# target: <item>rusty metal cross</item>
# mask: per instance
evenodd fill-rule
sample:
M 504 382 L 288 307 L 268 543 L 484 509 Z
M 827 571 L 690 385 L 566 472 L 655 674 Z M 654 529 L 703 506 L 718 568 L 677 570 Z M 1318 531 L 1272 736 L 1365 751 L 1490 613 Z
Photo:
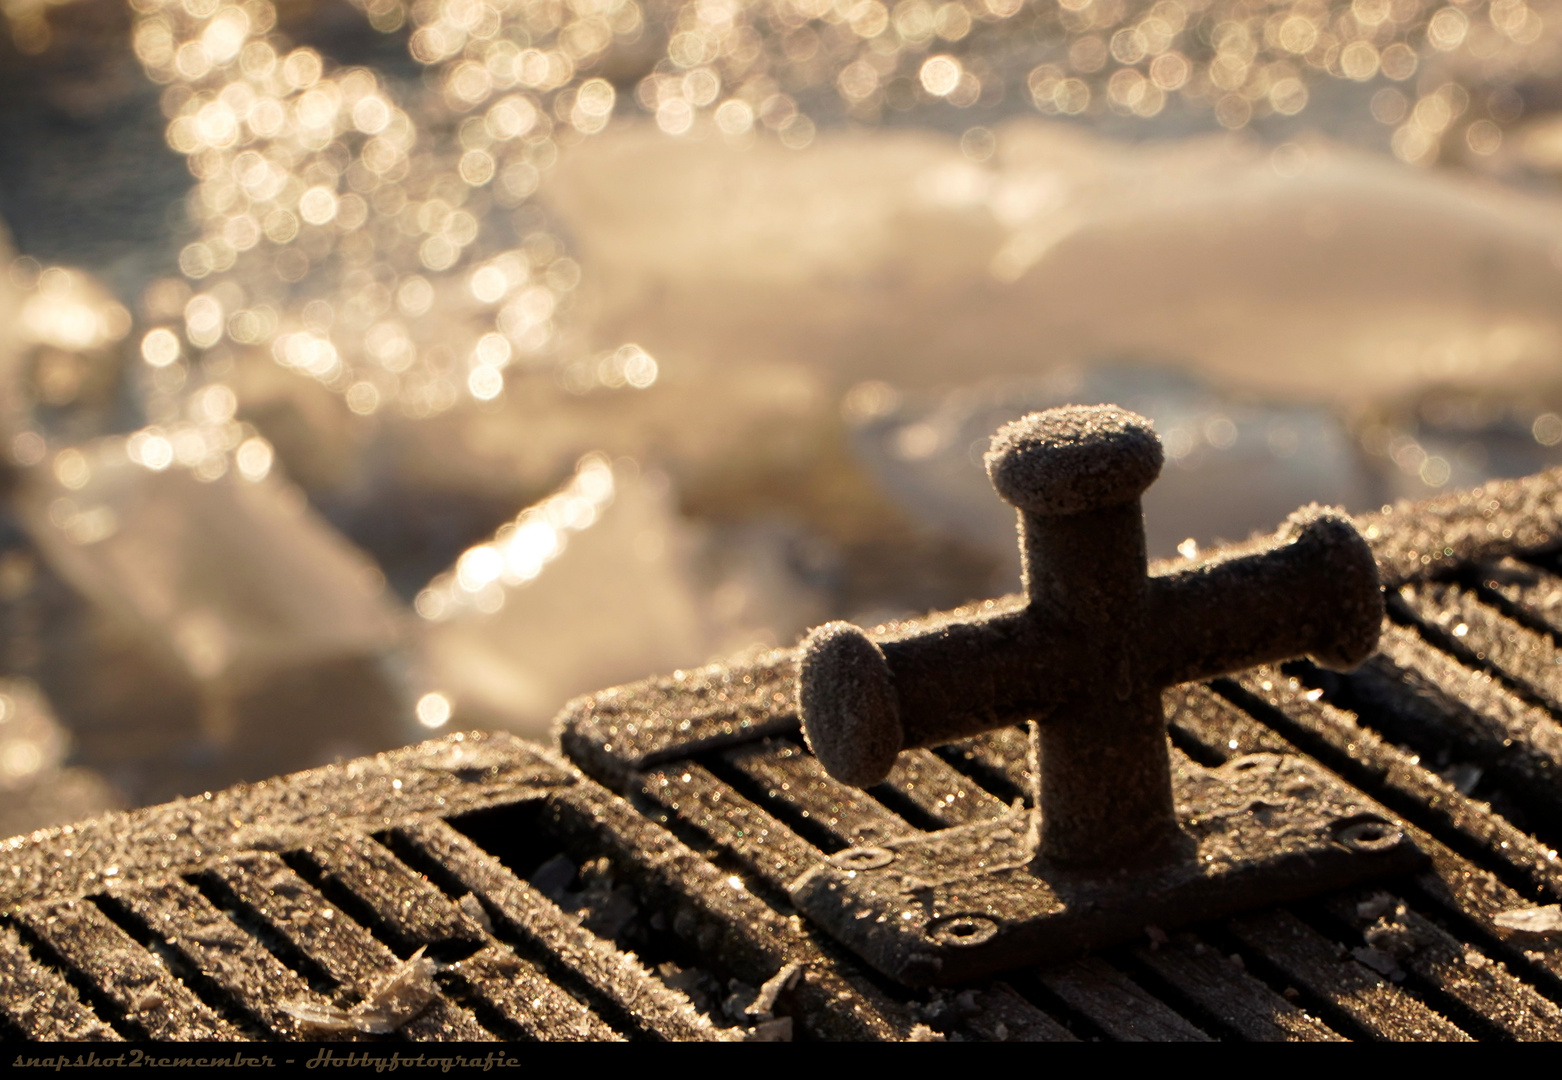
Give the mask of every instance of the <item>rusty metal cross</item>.
M 884 780 L 901 750 L 940 744 L 1032 718 L 1040 723 L 1042 855 L 1059 866 L 1087 866 L 1125 862 L 1153 854 L 1177 836 L 1161 689 L 1304 654 L 1329 668 L 1353 668 L 1374 649 L 1384 611 L 1372 553 L 1343 512 L 1312 506 L 1293 513 L 1274 537 L 1149 577 L 1140 496 L 1159 475 L 1164 455 L 1148 420 L 1115 406 L 1072 406 L 1031 414 L 998 430 L 985 461 L 997 493 L 1018 509 L 1025 595 L 923 622 L 915 633 L 870 635 L 846 622 L 817 627 L 805 640 L 800 671 L 799 709 L 808 743 L 831 776 L 864 787 Z

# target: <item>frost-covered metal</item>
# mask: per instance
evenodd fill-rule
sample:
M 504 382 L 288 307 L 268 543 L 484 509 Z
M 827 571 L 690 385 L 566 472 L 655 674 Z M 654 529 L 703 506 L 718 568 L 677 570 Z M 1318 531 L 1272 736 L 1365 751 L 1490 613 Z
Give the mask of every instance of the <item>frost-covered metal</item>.
M 578 699 L 560 719 L 564 756 L 505 736 L 473 734 L 11 840 L 0 851 L 0 1030 L 14 1038 L 665 1039 L 1562 1039 L 1562 873 L 1555 851 L 1562 828 L 1562 691 L 1552 662 L 1562 630 L 1556 522 L 1562 521 L 1562 475 L 1543 474 L 1357 520 L 1388 586 L 1389 615 L 1376 653 L 1348 675 L 1305 664 L 1258 667 L 1162 694 L 1173 758 L 1215 773 L 1254 759 L 1284 775 L 1300 769 L 1384 810 L 1427 862 L 1372 883 L 1177 926 L 1143 925 L 1119 945 L 930 989 L 880 978 L 793 904 L 788 888 L 844 851 L 893 845 L 1009 818 L 1031 789 L 1026 733 L 1015 726 L 901 754 L 884 782 L 862 790 L 835 781 L 803 745 L 797 715 L 795 650 L 670 675 Z M 311 1030 L 305 1021 L 341 1012 L 394 1032 Z

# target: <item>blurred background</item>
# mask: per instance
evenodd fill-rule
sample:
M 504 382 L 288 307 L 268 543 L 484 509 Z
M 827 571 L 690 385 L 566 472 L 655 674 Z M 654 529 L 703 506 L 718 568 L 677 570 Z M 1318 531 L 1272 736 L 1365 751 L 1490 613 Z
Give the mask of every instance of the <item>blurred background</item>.
M 1562 462 L 1562 2 L 1510 0 L 0 0 L 0 836 L 379 750 L 457 727 L 499 727 L 537 738 L 571 695 L 782 643 L 828 617 L 873 623 L 1018 587 L 1012 513 L 991 494 L 979 458 L 996 425 L 1040 406 L 1116 401 L 1155 419 L 1169 464 L 1145 503 L 1152 554 L 1167 557 L 1267 529 L 1309 499 L 1361 510 Z

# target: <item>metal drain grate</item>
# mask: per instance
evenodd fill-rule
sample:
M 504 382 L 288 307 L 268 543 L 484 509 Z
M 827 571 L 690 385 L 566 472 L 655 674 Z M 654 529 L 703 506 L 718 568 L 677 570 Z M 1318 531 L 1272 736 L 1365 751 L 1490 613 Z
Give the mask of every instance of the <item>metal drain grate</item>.
M 1505 914 L 1561 900 L 1562 785 L 1557 771 L 1562 749 L 1562 565 L 1552 552 L 1559 499 L 1556 476 L 1547 475 L 1368 520 L 1363 531 L 1373 539 L 1392 602 L 1379 653 L 1357 672 L 1343 677 L 1300 663 L 1167 692 L 1172 745 L 1191 762 L 1210 767 L 1249 753 L 1305 754 L 1401 817 L 1431 866 L 1421 874 L 1167 934 L 1153 927 L 1143 941 L 957 993 L 918 996 L 888 988 L 915 1018 L 951 1036 L 980 1038 L 1243 1039 L 1555 1039 L 1562 1036 L 1562 934 L 1521 934 L 1497 921 Z M 795 657 L 782 650 L 746 667 L 713 667 L 606 692 L 574 703 L 561 728 L 564 748 L 578 764 L 716 863 L 734 867 L 783 913 L 788 884 L 836 851 L 998 816 L 1026 791 L 1026 738 L 1019 728 L 904 756 L 887 782 L 863 792 L 831 781 L 800 742 L 792 697 Z M 1435 560 L 1414 548 L 1441 535 Z
M 1548 552 L 1562 502 L 1554 476 L 1376 521 L 1379 560 L 1390 582 L 1390 616 L 1378 655 L 1349 677 L 1292 664 L 1167 693 L 1173 748 L 1191 768 L 1255 753 L 1305 754 L 1397 815 L 1430 862 L 1423 872 L 1294 904 L 1187 927 L 1148 928 L 1142 939 L 1059 964 L 940 991 L 912 991 L 874 973 L 788 906 L 787 885 L 838 850 L 997 817 L 1026 794 L 1026 738 L 1018 728 L 903 757 L 887 782 L 863 793 L 829 779 L 796 735 L 793 656 L 777 652 L 746 666 L 713 667 L 597 694 L 571 706 L 561 741 L 588 779 L 553 753 L 502 735 L 460 735 L 390 754 L 5 842 L 0 861 L 0 1035 L 30 1039 L 289 1039 L 305 1035 L 298 1012 L 359 1009 L 375 983 L 419 955 L 434 962 L 433 998 L 383 1033 L 347 1032 L 339 1038 L 673 1040 L 735 1038 L 1066 1040 L 1562 1039 L 1562 934 L 1517 934 L 1504 914 L 1562 900 L 1561 684 L 1554 664 L 1562 637 L 1562 568 Z M 1435 560 L 1416 554 L 1428 534 L 1448 537 Z
M 9 846 L 0 883 L 9 895 L 0 941 L 0 1018 L 11 1036 L 38 1039 L 260 1039 L 322 1034 L 299 1023 L 299 1007 L 346 1008 L 421 948 L 438 963 L 437 994 L 394 1035 L 413 1039 L 709 1039 L 723 1036 L 722 1029 L 628 953 L 620 951 L 444 819 L 478 812 L 524 832 L 540 820 L 538 807 L 581 783 L 579 777 L 524 743 L 505 737 L 459 736 L 377 758 L 132 814 L 103 819 Z
M 983 1038 L 1270 1039 L 1549 1039 L 1562 1038 L 1562 954 L 1551 941 L 1519 941 L 1493 921 L 1500 913 L 1562 898 L 1562 876 L 1551 850 L 1338 707 L 1304 681 L 1318 672 L 1259 669 L 1237 678 L 1168 693 L 1174 746 L 1206 765 L 1254 752 L 1307 753 L 1402 816 L 1433 867 L 1424 873 L 1168 935 L 1152 929 L 1144 942 L 957 993 L 898 997 L 913 1017 L 951 1035 Z M 795 738 L 780 735 L 649 766 L 634 774 L 625 789 L 641 812 L 707 853 L 707 862 L 732 866 L 782 911 L 787 883 L 836 850 L 1003 814 L 1024 784 L 1025 736 L 1014 729 L 908 757 L 886 783 L 864 793 L 832 782 Z M 627 849 L 619 856 L 632 868 L 644 857 Z

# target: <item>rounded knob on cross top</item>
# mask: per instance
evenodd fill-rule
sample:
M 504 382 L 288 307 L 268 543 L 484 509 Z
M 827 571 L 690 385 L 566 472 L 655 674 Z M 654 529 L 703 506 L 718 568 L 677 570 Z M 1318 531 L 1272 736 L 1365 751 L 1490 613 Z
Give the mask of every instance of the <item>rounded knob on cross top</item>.
M 988 474 L 1000 497 L 1021 510 L 1041 516 L 1066 516 L 1127 502 L 1141 495 L 1159 475 L 1165 456 L 1148 419 L 1111 405 L 1063 407 L 1030 414 L 999 428 L 984 459 Z

